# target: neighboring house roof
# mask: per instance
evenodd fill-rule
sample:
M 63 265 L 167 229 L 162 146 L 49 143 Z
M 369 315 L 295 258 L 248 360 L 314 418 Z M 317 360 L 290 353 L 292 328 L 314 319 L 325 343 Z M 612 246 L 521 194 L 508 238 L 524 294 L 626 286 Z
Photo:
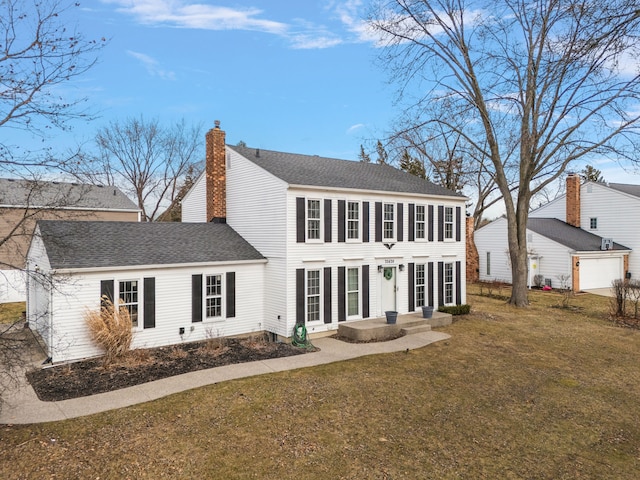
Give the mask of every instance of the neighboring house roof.
M 466 198 L 462 195 L 388 165 L 344 160 L 315 156 L 280 152 L 237 146 L 227 146 L 231 149 L 272 174 L 291 185 L 311 186 L 341 188 L 432 195 Z
M 575 251 L 600 251 L 602 244 L 602 237 L 586 231 L 582 229 L 568 224 L 558 219 L 552 218 L 530 218 L 528 220 L 527 228 L 532 231 L 568 247 Z M 613 246 L 613 250 L 630 250 L 629 248 L 614 242 Z
M 604 183 L 604 185 L 615 190 L 622 191 L 620 192 L 626 193 L 633 196 L 640 197 L 640 185 L 627 184 L 615 183 Z
M 72 209 L 128 210 L 139 211 L 139 207 L 117 188 L 112 186 L 101 186 L 72 183 L 0 178 L 0 207 L 18 207 Z
M 38 222 L 40 233 L 52 268 L 56 269 L 178 264 L 260 260 L 265 258 L 227 224 L 201 223 L 149 222 L 145 223 L 131 222 L 108 222 L 90 221 L 84 222 L 45 220 Z

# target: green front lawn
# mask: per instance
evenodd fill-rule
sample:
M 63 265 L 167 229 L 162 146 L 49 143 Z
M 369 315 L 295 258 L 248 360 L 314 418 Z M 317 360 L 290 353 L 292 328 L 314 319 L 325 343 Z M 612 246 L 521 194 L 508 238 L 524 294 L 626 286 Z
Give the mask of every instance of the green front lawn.
M 346 362 L 222 383 L 138 406 L 79 419 L 43 425 L 0 427 L 0 478 L 131 478 L 386 479 L 563 479 L 640 479 L 640 331 L 616 327 L 605 320 L 609 299 L 585 294 L 570 300 L 571 309 L 554 308 L 563 302 L 557 293 L 533 291 L 531 308 L 521 310 L 507 307 L 503 301 L 469 294 L 473 312 L 444 329 L 453 338 L 418 350 L 361 358 Z

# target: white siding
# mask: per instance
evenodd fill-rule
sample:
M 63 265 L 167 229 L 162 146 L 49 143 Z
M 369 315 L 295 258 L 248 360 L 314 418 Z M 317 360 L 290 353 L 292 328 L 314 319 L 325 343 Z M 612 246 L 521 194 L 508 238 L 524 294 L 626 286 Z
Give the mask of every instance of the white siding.
M 198 178 L 192 187 L 185 196 L 182 202 L 182 222 L 189 223 L 203 223 L 207 222 L 206 213 L 206 176 L 204 171 Z
M 287 315 L 285 310 L 286 296 L 285 286 L 286 276 L 285 260 L 287 252 L 286 238 L 287 206 L 287 186 L 284 182 L 235 152 L 227 148 L 227 223 L 263 255 L 268 258 L 265 273 L 267 287 L 266 292 L 264 317 L 265 321 L 265 329 L 285 336 Z
M 533 218 L 555 218 L 566 222 L 566 194 L 553 200 L 547 204 L 540 207 L 530 212 L 529 216 Z
M 22 302 L 26 301 L 26 274 L 21 270 L 0 270 L 0 304 L 14 302 Z
M 148 348 L 185 342 L 196 341 L 219 336 L 229 336 L 264 331 L 264 263 L 256 264 L 224 264 L 193 267 L 182 267 L 139 270 L 100 272 L 73 275 L 70 280 L 58 285 L 52 296 L 52 334 L 44 339 L 49 346 L 54 363 L 99 355 L 100 351 L 90 339 L 83 315 L 87 309 L 97 310 L 100 306 L 100 280 L 139 280 L 139 327 L 135 330 L 132 348 Z M 192 300 L 191 283 L 193 274 L 222 274 L 224 285 L 226 272 L 235 272 L 236 295 L 235 299 L 236 313 L 234 318 L 191 323 L 191 304 Z M 147 277 L 155 277 L 155 328 L 143 329 L 143 280 Z M 186 331 L 183 335 L 178 334 L 181 327 Z
M 507 230 L 507 219 L 501 218 L 477 230 L 474 235 L 479 257 L 480 281 L 492 281 L 496 280 L 511 283 L 512 279 L 511 265 L 508 251 Z M 563 275 L 571 275 L 571 264 L 570 249 L 534 232 L 527 230 L 528 243 L 527 243 L 529 254 L 539 256 L 538 265 L 538 273 L 551 280 L 553 287 L 560 287 L 558 276 Z M 487 274 L 487 252 L 490 252 L 490 274 Z
M 331 324 L 317 323 L 306 327 L 311 334 L 337 329 L 338 295 L 338 266 L 353 267 L 369 266 L 370 296 L 370 317 L 384 317 L 383 308 L 379 301 L 382 273 L 378 271 L 378 265 L 403 266 L 404 271 L 397 270 L 397 312 L 408 313 L 409 279 L 408 263 L 434 263 L 434 300 L 437 306 L 437 262 L 461 262 L 461 291 L 462 303 L 466 303 L 465 232 L 465 209 L 464 200 L 448 199 L 439 199 L 423 196 L 397 195 L 372 192 L 368 193 L 311 189 L 290 189 L 287 198 L 287 243 L 288 247 L 286 269 L 287 314 L 286 330 L 289 337 L 296 321 L 296 269 L 313 269 L 332 268 L 332 304 L 333 320 Z M 321 217 L 324 224 L 324 199 L 331 199 L 332 238 L 330 243 L 320 242 L 296 243 L 296 201 L 297 197 L 321 199 L 323 213 Z M 338 200 L 369 202 L 369 242 L 338 242 Z M 375 242 L 375 202 L 403 203 L 403 241 L 390 241 Z M 408 241 L 409 224 L 409 203 L 434 206 L 434 241 Z M 437 205 L 453 206 L 455 223 L 455 207 L 461 207 L 461 241 L 452 240 L 438 242 Z M 393 243 L 392 249 L 385 247 L 384 243 Z
M 634 278 L 640 277 L 640 223 L 640 198 L 617 191 L 606 186 L 606 184 L 590 183 L 581 186 L 581 225 L 583 229 L 605 238 L 611 238 L 616 242 L 633 250 L 629 257 L 629 270 Z M 589 221 L 591 217 L 597 218 L 597 230 L 589 230 Z

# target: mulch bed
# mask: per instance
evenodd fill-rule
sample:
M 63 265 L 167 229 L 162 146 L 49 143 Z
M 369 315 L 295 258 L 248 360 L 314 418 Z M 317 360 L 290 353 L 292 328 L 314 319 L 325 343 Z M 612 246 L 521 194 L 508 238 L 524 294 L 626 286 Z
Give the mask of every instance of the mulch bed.
M 295 347 L 289 344 L 251 339 L 216 339 L 203 342 L 195 342 L 151 349 L 143 349 L 133 350 L 122 360 L 106 367 L 100 358 L 30 371 L 27 376 L 39 399 L 43 401 L 59 401 L 112 391 L 184 373 L 232 364 L 298 355 L 317 350 L 312 347 L 307 349 Z

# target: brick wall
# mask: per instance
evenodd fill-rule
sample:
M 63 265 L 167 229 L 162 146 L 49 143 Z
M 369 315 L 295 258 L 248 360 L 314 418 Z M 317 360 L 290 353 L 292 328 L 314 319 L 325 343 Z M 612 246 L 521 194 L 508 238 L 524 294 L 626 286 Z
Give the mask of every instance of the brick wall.
M 207 208 L 207 220 L 210 222 L 226 223 L 226 163 L 225 140 L 225 132 L 220 129 L 220 122 L 216 120 L 215 127 L 207 132 L 206 137 L 206 186 Z
M 580 227 L 580 175 L 572 173 L 567 176 L 566 183 L 566 223 L 567 223 L 576 227 Z
M 477 282 L 479 279 L 479 255 L 474 240 L 474 217 L 466 217 L 466 274 L 467 282 Z

